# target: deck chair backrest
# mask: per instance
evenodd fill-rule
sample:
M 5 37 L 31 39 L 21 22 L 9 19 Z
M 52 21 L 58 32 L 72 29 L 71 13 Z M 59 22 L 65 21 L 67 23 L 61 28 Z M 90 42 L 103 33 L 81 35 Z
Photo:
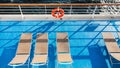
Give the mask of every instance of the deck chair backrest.
M 114 35 L 110 32 L 102 32 L 103 37 L 105 40 L 110 40 L 111 38 L 111 40 L 115 39 Z M 108 42 L 109 42 L 110 41 L 108 41 Z
M 35 50 L 35 54 L 47 54 L 48 52 L 48 34 L 46 33 L 42 34 L 37 34 L 36 46 Z
M 108 52 L 112 53 L 116 52 L 120 52 L 120 50 L 118 45 L 113 34 L 110 32 L 104 32 L 102 33 L 103 37 L 103 38 L 105 42 Z
M 57 33 L 57 39 L 64 40 L 68 40 L 68 36 L 67 33 Z
M 21 37 L 20 41 L 18 45 L 17 54 L 29 54 L 30 52 L 31 46 L 32 34 L 28 33 L 25 33 L 21 35 Z
M 30 40 L 29 39 L 31 40 L 32 38 L 32 34 L 30 33 L 25 33 L 21 35 L 21 40 L 24 39 Z
M 69 48 L 68 37 L 67 33 L 57 33 L 57 49 L 58 53 L 69 53 L 70 52 Z

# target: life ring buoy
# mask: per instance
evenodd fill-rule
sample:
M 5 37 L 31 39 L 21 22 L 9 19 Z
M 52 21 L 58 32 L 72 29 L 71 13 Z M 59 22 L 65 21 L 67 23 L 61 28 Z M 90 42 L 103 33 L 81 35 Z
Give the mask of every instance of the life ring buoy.
M 64 15 L 64 10 L 58 7 L 58 8 L 53 9 L 51 14 L 52 14 L 53 17 L 61 19 L 59 18 L 62 18 Z

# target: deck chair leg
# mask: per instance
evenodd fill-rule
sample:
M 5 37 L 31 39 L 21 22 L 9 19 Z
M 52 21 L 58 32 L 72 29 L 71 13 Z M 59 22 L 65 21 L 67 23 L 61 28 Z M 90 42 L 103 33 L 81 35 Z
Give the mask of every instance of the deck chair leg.
M 48 64 L 46 64 L 46 68 L 48 68 Z
M 72 64 L 65 64 L 66 66 L 66 68 L 72 68 Z
M 111 55 L 110 57 L 110 63 L 112 68 L 113 68 L 113 65 Z
M 48 68 L 48 61 L 46 65 L 47 65 L 47 68 Z
M 46 68 L 48 68 L 48 61 L 49 63 L 48 59 L 46 63 Z
M 13 66 L 13 68 L 16 68 L 16 66 Z
M 30 61 L 30 58 L 28 58 L 27 68 L 28 67 L 29 68 L 29 67 L 30 63 L 29 65 Z
M 29 68 L 29 64 L 28 62 L 27 67 Z
M 55 68 L 58 68 L 58 63 L 57 61 L 56 66 Z
M 70 64 L 70 68 L 73 68 L 72 64 Z

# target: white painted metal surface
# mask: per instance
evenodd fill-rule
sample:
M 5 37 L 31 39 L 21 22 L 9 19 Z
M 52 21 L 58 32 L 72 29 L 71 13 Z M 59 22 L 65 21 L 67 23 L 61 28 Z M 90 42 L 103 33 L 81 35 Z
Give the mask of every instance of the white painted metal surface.
M 102 14 L 94 15 L 94 19 L 92 15 L 88 15 L 82 14 L 84 15 L 77 15 L 73 14 L 75 15 L 64 15 L 62 19 L 63 20 L 120 20 L 120 15 L 112 16 L 114 15 L 108 15 Z M 24 19 L 22 18 L 20 14 L 18 15 L 0 15 L 0 20 L 4 21 L 9 20 L 59 20 L 61 19 L 57 19 L 53 17 L 51 16 L 53 15 L 34 15 L 36 14 L 32 15 L 33 14 L 29 15 L 24 15 Z

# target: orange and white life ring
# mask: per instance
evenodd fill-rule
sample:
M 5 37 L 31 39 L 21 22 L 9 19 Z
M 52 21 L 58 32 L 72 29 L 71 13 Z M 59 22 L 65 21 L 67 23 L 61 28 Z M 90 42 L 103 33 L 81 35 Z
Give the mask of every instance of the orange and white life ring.
M 58 8 L 53 9 L 51 14 L 52 14 L 53 17 L 61 19 L 59 18 L 62 18 L 64 15 L 64 10 L 58 7 Z

